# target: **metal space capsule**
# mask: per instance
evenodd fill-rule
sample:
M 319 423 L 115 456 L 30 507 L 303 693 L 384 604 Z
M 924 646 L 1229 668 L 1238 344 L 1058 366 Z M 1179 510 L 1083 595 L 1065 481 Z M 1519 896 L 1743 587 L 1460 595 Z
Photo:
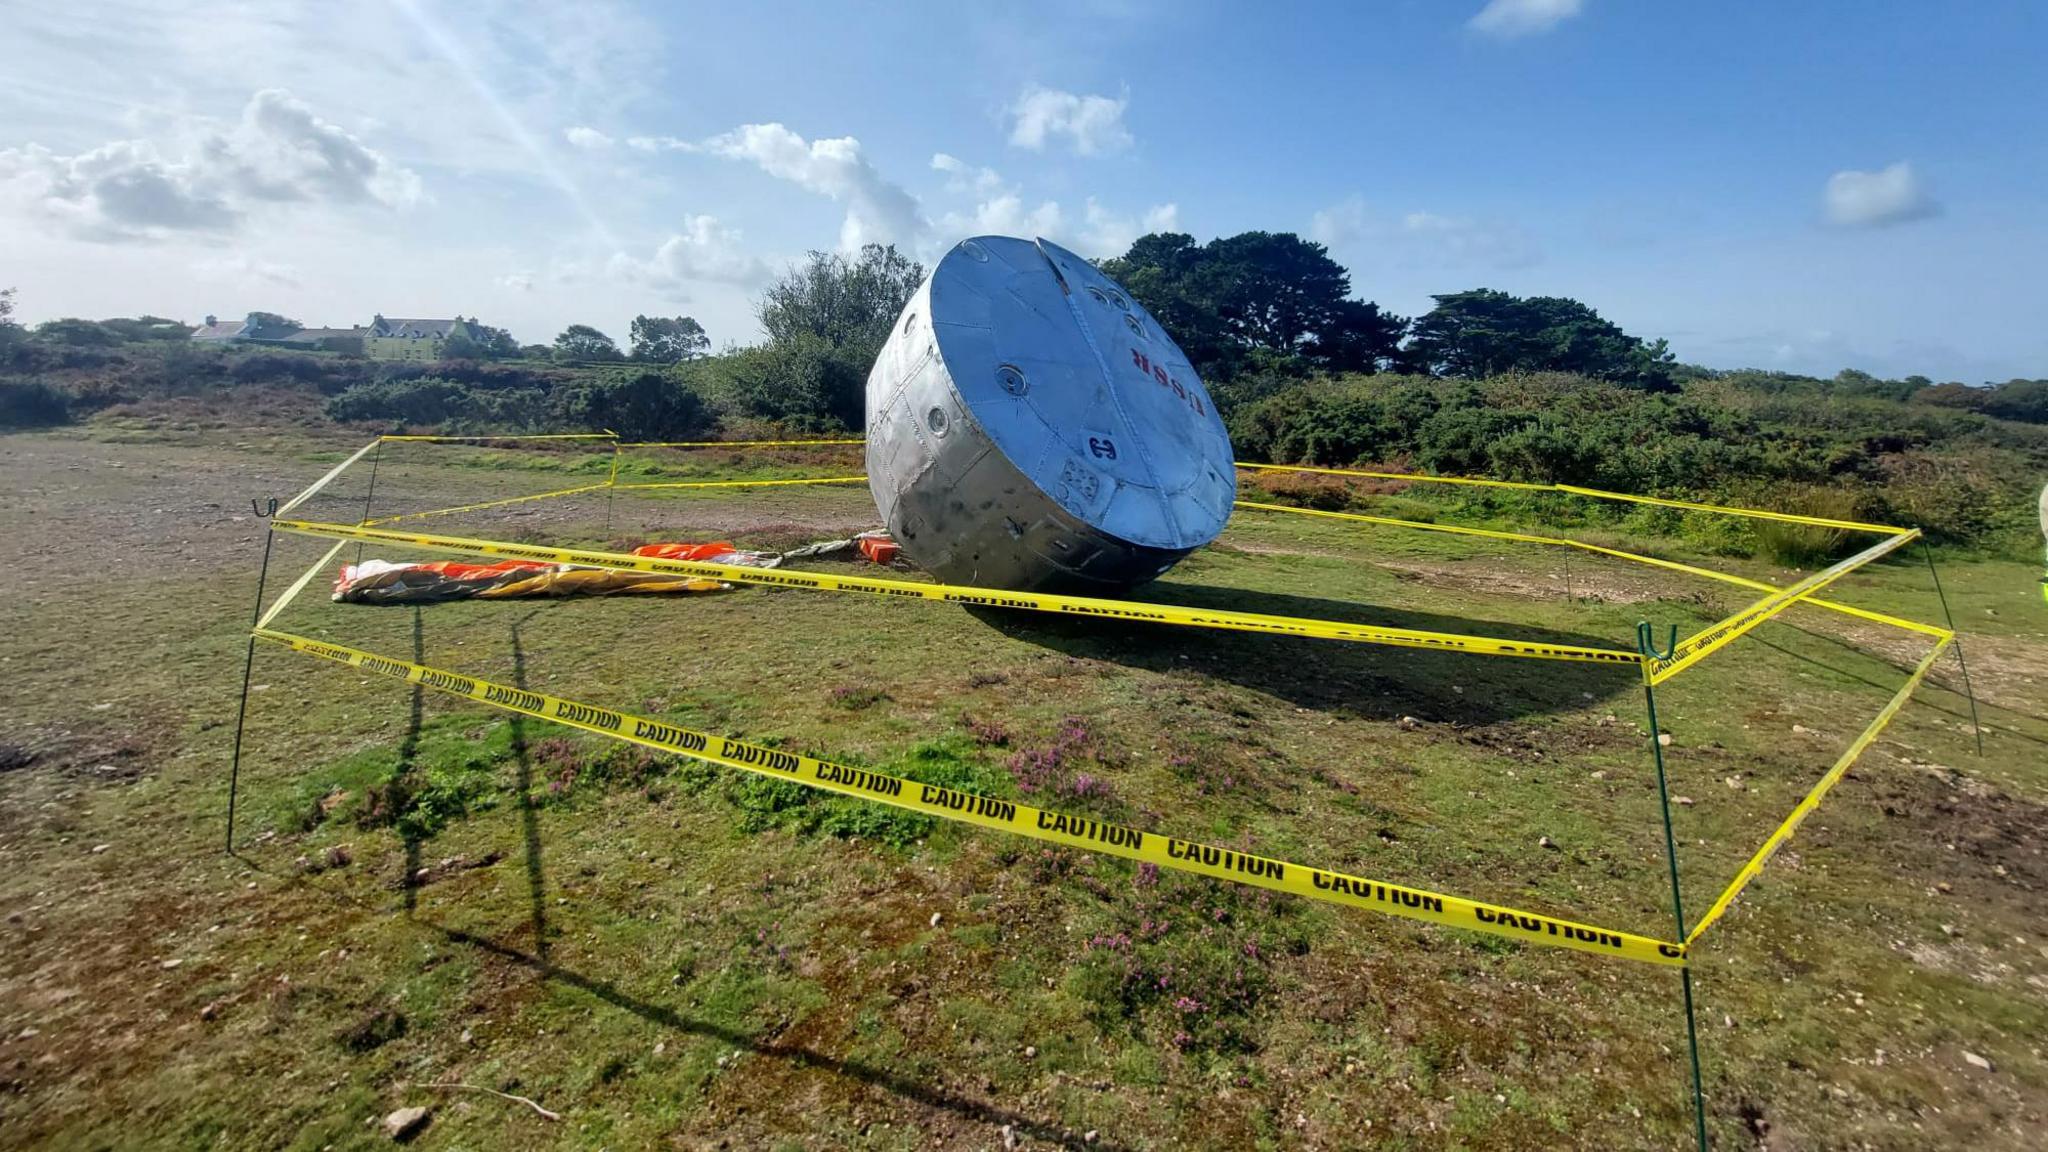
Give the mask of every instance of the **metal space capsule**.
M 1045 240 L 985 236 L 963 241 L 946 254 L 907 305 L 867 379 L 867 471 L 878 510 L 909 557 L 943 581 L 1022 590 L 1112 593 L 1152 579 L 1222 531 L 1237 491 L 1232 451 L 1223 422 L 1184 354 L 1143 308 L 1089 262 Z

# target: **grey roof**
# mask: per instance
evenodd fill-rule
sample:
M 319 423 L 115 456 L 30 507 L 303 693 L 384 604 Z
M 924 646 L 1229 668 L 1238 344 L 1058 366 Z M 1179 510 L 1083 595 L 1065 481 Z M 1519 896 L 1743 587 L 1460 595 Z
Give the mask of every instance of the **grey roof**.
M 368 334 L 372 336 L 442 339 L 447 338 L 459 320 L 452 318 L 444 319 L 393 318 L 381 317 Z
M 246 318 L 199 326 L 191 335 L 191 340 L 202 341 L 223 341 L 235 339 L 246 335 L 248 327 Z

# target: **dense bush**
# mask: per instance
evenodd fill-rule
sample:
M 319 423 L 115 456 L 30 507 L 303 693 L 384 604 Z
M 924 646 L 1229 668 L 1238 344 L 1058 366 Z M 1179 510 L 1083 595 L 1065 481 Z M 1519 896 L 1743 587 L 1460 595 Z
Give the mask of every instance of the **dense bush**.
M 66 393 L 40 380 L 0 380 L 0 429 L 20 429 L 46 427 L 64 424 L 70 420 L 70 402 Z
M 771 422 L 798 432 L 840 432 L 864 428 L 865 381 L 871 362 L 863 362 L 860 355 L 807 333 L 798 333 L 777 344 L 737 350 L 719 357 L 696 361 L 684 367 L 687 377 L 721 410 L 737 417 Z
M 1951 409 L 1900 403 L 1876 380 L 1765 378 L 1758 389 L 1727 378 L 1691 380 L 1679 394 L 1652 394 L 1568 375 L 1538 373 L 1473 382 L 1390 376 L 1327 378 L 1285 389 L 1232 410 L 1227 417 L 1240 458 L 1336 466 L 1409 464 L 1428 472 L 1574 485 L 1924 527 L 1934 538 L 1971 543 L 2018 536 L 2029 524 L 2031 486 L 2048 466 L 2048 430 Z M 1708 551 L 1762 551 L 1788 563 L 1810 563 L 1849 542 L 1829 530 L 1693 525 L 1675 518 L 1656 530 L 1686 535 Z M 1304 495 L 1325 507 L 1339 497 L 1320 491 Z
M 685 440 L 705 438 L 715 427 L 715 418 L 702 399 L 674 374 L 655 371 L 641 371 L 614 375 L 556 389 L 552 398 L 553 422 L 561 427 L 577 429 L 609 429 L 630 440 Z
M 331 419 L 346 422 L 369 422 L 407 428 L 432 427 L 523 430 L 545 424 L 549 400 L 544 390 L 528 388 L 485 389 L 437 377 L 384 380 L 357 385 L 329 399 L 324 410 Z

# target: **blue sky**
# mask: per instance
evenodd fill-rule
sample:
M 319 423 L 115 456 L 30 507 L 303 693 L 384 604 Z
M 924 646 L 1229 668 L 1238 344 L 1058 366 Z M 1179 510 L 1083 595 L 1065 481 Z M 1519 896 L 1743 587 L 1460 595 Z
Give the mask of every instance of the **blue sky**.
M 1413 315 L 1436 293 L 1480 286 L 1575 296 L 1696 363 L 1831 373 L 1842 367 L 1970 381 L 2048 375 L 2048 68 L 2048 6 L 2031 3 L 1646 3 L 1617 0 L 1430 0 L 1253 6 L 1141 0 L 1013 4 L 524 5 L 515 3 L 209 4 L 202 15 L 156 0 L 18 11 L 0 36 L 0 282 L 17 286 L 23 316 L 287 311 L 311 323 L 359 323 L 370 315 L 476 314 L 537 342 L 575 321 L 621 335 L 635 312 L 696 314 L 720 343 L 755 339 L 749 303 L 766 278 L 806 251 L 887 239 L 928 260 L 974 232 L 1043 233 L 1099 257 L 1160 226 L 1208 237 L 1254 228 L 1296 231 L 1329 244 L 1361 296 Z

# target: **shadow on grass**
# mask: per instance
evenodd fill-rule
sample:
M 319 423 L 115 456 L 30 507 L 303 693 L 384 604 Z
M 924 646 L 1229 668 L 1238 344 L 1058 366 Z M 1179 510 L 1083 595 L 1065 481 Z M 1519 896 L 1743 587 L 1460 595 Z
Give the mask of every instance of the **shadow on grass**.
M 1753 632 L 1750 636 L 1763 646 L 1843 678 L 1890 693 L 1898 691 L 1899 683 L 1885 683 L 1860 675 L 1817 658 L 1773 642 L 1759 634 Z M 1787 623 L 1786 626 L 1812 639 L 1823 641 L 1866 658 L 1885 659 L 1875 653 L 1858 648 L 1839 638 Z M 1968 707 L 1945 706 L 1924 694 L 1916 694 L 1913 703 L 1958 720 L 1973 720 Z M 2001 712 L 2035 722 L 2048 723 L 2048 718 L 1978 697 L 1977 704 L 1979 710 Z M 2048 748 L 2048 740 L 2007 725 L 1996 727 L 1985 723 L 1985 732 L 1994 731 Z M 1966 698 L 1961 689 L 1939 682 L 1931 674 L 1927 682 L 1941 691 L 1959 698 Z M 1901 678 L 1908 674 L 1908 669 L 1899 668 Z
M 1115 1150 L 1125 1147 L 1098 1135 L 1091 1141 L 1061 1125 L 1016 1113 L 991 1103 L 959 1096 L 883 1067 L 833 1057 L 797 1044 L 777 1043 L 774 1031 L 762 1037 L 711 1021 L 690 1017 L 670 1007 L 630 995 L 611 982 L 551 962 L 540 948 L 532 953 L 480 934 L 436 923 L 413 914 L 409 896 L 407 922 L 435 933 L 449 943 L 468 947 L 525 968 L 542 980 L 571 987 L 656 1026 L 716 1040 L 759 1056 L 785 1061 L 799 1069 L 813 1069 L 854 1080 L 924 1106 L 995 1128 L 1010 1127 L 1018 1135 L 1052 1145 L 1074 1149 Z M 294 885 L 296 893 L 318 895 L 374 915 L 382 908 L 345 891 L 305 883 L 301 875 L 274 872 L 252 858 L 237 852 L 228 854 L 248 868 Z M 538 854 L 529 840 L 529 876 L 536 875 Z
M 541 979 L 571 986 L 655 1025 L 699 1036 L 710 1037 L 761 1056 L 783 1060 L 800 1069 L 816 1069 L 855 1080 L 925 1106 L 997 1128 L 1009 1125 L 1017 1134 L 1062 1147 L 1115 1150 L 1121 1146 L 1097 1136 L 1093 1143 L 1061 1126 L 1020 1115 L 988 1103 L 953 1095 L 885 1068 L 831 1057 L 801 1046 L 778 1044 L 772 1034 L 764 1039 L 727 1026 L 686 1016 L 668 1007 L 631 996 L 612 984 L 551 963 L 543 958 L 460 929 L 428 924 L 450 942 L 463 944 L 533 970 Z
M 466 930 L 449 927 L 420 917 L 417 908 L 420 844 L 416 837 L 405 836 L 406 872 L 402 888 L 404 912 L 409 922 L 437 933 L 450 943 L 467 946 L 526 968 L 543 980 L 570 986 L 654 1025 L 708 1038 L 804 1069 L 816 1069 L 884 1090 L 904 1099 L 995 1128 L 1007 1126 L 1019 1135 L 1052 1145 L 1081 1149 L 1116 1149 L 1121 1146 L 1097 1136 L 1093 1142 L 1059 1125 L 1018 1114 L 986 1102 L 958 1096 L 885 1068 L 839 1059 L 799 1045 L 778 1043 L 773 1034 L 759 1036 L 709 1021 L 692 1018 L 664 1005 L 634 997 L 610 982 L 553 963 L 549 957 L 545 899 L 546 889 L 538 809 L 533 793 L 533 770 L 524 717 L 514 713 L 510 721 L 530 903 L 530 927 L 535 942 L 532 953 Z M 392 778 L 399 779 L 412 769 L 421 730 L 424 688 L 412 686 L 411 717 Z M 510 627 L 515 686 L 526 688 L 526 663 L 520 629 L 537 611 L 523 616 Z M 315 892 L 370 912 L 375 907 L 350 894 L 300 883 L 299 892 Z M 422 625 L 415 608 L 413 662 L 424 663 Z M 237 853 L 233 857 L 258 872 L 268 872 L 260 864 Z
M 1312 638 L 1122 622 L 972 606 L 968 611 L 1006 636 L 1069 655 L 1158 672 L 1187 669 L 1271 694 L 1296 706 L 1388 721 L 1410 714 L 1431 721 L 1478 725 L 1524 716 L 1586 707 L 1590 701 L 1641 684 L 1639 666 L 1632 660 L 1603 663 L 1495 656 Z M 1530 625 L 1480 620 L 1345 601 L 1176 582 L 1142 589 L 1148 602 L 1488 637 L 1525 643 L 1633 650 L 1622 638 L 1586 635 Z
M 387 788 L 402 788 L 408 784 L 416 762 L 419 742 L 422 730 L 425 687 L 415 683 L 410 690 L 409 717 Z M 417 833 L 401 824 L 401 834 L 404 846 L 404 874 L 401 879 L 405 910 L 410 914 L 415 910 L 423 844 Z M 420 608 L 416 605 L 413 610 L 412 633 L 412 660 L 416 663 L 424 662 L 423 620 Z
M 525 732 L 526 716 L 511 712 L 509 723 L 516 773 L 530 904 L 530 919 L 539 961 L 545 965 L 548 957 L 548 933 L 545 910 L 546 890 L 537 804 L 534 798 L 531 756 Z M 514 662 L 514 685 L 522 689 L 527 689 L 526 662 L 519 629 L 539 612 L 534 610 L 519 618 L 509 629 Z

